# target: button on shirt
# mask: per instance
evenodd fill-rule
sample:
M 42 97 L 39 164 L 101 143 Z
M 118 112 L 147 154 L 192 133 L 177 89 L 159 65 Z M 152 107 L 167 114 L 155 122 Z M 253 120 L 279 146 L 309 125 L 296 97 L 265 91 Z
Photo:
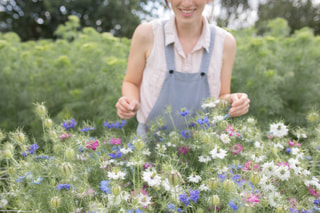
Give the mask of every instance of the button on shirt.
M 191 52 L 186 56 L 178 37 L 176 29 L 174 16 L 172 16 L 165 25 L 165 29 L 166 41 L 164 41 L 163 35 L 162 20 L 156 20 L 152 21 L 154 40 L 153 48 L 146 62 L 145 69 L 143 73 L 143 77 L 140 92 L 140 108 L 137 113 L 137 119 L 140 123 L 144 123 L 156 102 L 161 90 L 163 82 L 166 76 L 167 68 L 165 56 L 164 45 L 174 43 L 175 63 L 176 71 L 188 73 L 192 73 L 199 72 L 202 56 L 203 49 L 208 50 L 210 43 L 210 24 L 204 19 L 203 29 L 200 38 Z M 220 93 L 220 74 L 222 65 L 223 47 L 226 31 L 216 26 L 216 35 L 214 47 L 209 67 L 208 76 L 211 97 L 218 98 Z

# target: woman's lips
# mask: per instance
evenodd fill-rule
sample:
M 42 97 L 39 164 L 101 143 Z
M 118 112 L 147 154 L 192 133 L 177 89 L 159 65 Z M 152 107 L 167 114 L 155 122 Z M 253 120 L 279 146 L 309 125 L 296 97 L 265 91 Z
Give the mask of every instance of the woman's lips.
M 195 11 L 195 9 L 180 9 L 181 12 L 183 16 L 188 17 L 193 15 Z

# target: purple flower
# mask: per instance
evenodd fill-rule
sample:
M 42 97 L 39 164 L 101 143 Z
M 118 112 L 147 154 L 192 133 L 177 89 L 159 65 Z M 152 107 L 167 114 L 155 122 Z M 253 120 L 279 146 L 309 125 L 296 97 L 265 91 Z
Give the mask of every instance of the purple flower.
M 34 144 L 28 147 L 27 152 L 21 154 L 26 157 L 27 155 L 34 154 L 35 150 L 36 150 L 40 147 L 36 144 L 38 143 L 34 143 Z
M 64 188 L 64 189 L 69 190 L 70 190 L 71 186 L 70 184 L 57 184 L 59 185 L 55 188 L 58 190 L 60 190 Z
M 186 194 L 179 195 L 180 202 L 181 201 L 185 203 L 185 206 L 188 206 L 191 200 L 196 203 L 199 198 L 199 191 L 197 190 L 191 190 L 189 187 L 189 191 L 188 195 Z
M 90 130 L 94 130 L 96 128 L 92 127 L 87 127 L 80 130 L 80 131 L 84 132 L 88 132 Z
M 190 114 L 190 111 L 184 108 L 179 112 L 179 116 L 180 115 L 184 117 L 189 114 Z
M 121 122 L 117 121 L 114 123 L 105 122 L 104 125 L 106 127 L 108 128 L 106 129 L 113 129 L 111 128 L 119 129 L 123 129 L 121 128 L 127 124 L 128 123 L 124 120 L 119 121 Z
M 182 132 L 181 130 L 181 135 L 186 139 L 193 137 L 192 136 L 192 132 L 187 130 L 183 130 Z
M 108 181 L 104 180 L 100 182 L 100 189 L 104 192 L 108 194 L 111 194 L 111 186 L 110 188 L 109 183 L 112 181 Z
M 75 120 L 76 119 L 73 119 L 69 120 L 65 122 L 64 121 L 62 127 L 63 127 L 67 130 L 71 128 L 74 128 L 77 123 Z

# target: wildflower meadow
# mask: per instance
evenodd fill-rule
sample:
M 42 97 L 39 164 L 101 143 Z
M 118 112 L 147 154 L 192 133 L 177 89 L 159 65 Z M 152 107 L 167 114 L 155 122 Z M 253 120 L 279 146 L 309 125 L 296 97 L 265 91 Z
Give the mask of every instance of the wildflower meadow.
M 309 124 L 308 128 L 291 128 L 280 120 L 270 123 L 268 132 L 257 128 L 256 119 L 251 117 L 235 122 L 226 113 L 226 105 L 216 100 L 207 100 L 202 106 L 204 110 L 200 111 L 193 117 L 186 108 L 176 113 L 185 118 L 187 126 L 184 130 L 168 131 L 164 122 L 160 119 L 150 125 L 146 136 L 138 137 L 134 132 L 127 133 L 127 122 L 123 120 L 113 121 L 105 121 L 103 125 L 104 131 L 100 137 L 95 136 L 96 127 L 94 122 L 79 122 L 74 118 L 57 123 L 52 121 L 45 105 L 39 103 L 34 105 L 35 116 L 40 118 L 43 128 L 42 139 L 30 138 L 20 129 L 10 132 L 1 131 L 1 176 L 0 211 L 35 212 L 156 212 L 320 212 L 319 154 L 320 120 L 318 112 L 310 112 L 307 116 Z

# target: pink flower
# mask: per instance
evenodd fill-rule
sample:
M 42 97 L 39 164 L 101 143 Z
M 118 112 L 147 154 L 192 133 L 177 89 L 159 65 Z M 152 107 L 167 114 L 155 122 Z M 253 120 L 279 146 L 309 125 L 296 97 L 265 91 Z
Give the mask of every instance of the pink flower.
M 145 170 L 150 167 L 152 167 L 154 166 L 150 163 L 146 163 L 145 162 L 144 167 Z
M 320 197 L 320 192 L 313 189 L 312 186 L 310 186 L 308 187 L 309 193 L 309 194 L 313 196 L 317 199 Z
M 96 150 L 96 147 L 100 146 L 99 145 L 98 141 L 88 141 L 86 144 L 86 148 L 94 150 Z
M 60 140 L 62 141 L 66 139 L 71 137 L 71 136 L 70 132 L 69 134 L 63 134 L 59 136 Z
M 301 144 L 293 142 L 294 141 L 289 140 L 289 145 L 290 147 L 293 146 L 301 147 Z
M 251 194 L 251 195 L 247 197 L 246 202 L 248 203 L 252 203 L 250 204 L 257 205 L 255 204 L 260 202 L 260 201 L 256 195 Z
M 236 132 L 236 129 L 235 131 L 231 125 L 228 125 L 228 128 L 224 130 L 227 131 L 229 134 L 229 136 L 233 136 L 233 134 L 237 136 L 240 136 L 240 134 Z
M 189 146 L 180 146 L 178 149 L 178 154 L 182 154 L 181 153 L 185 155 L 185 153 L 186 155 L 189 150 L 190 152 L 190 150 Z
M 254 170 L 258 170 L 259 166 L 259 164 L 254 164 L 254 162 L 252 161 L 247 161 L 247 163 L 245 163 L 243 168 L 241 169 L 247 171 Z
M 282 161 L 280 162 L 276 165 L 280 167 L 282 165 L 287 166 L 289 170 L 290 168 L 289 164 Z
M 117 138 L 117 139 L 112 138 L 110 141 L 111 144 L 116 145 L 121 145 L 121 138 Z
M 231 149 L 232 153 L 234 153 L 236 155 L 241 151 L 243 150 L 243 146 L 240 144 L 236 144 L 232 146 Z

